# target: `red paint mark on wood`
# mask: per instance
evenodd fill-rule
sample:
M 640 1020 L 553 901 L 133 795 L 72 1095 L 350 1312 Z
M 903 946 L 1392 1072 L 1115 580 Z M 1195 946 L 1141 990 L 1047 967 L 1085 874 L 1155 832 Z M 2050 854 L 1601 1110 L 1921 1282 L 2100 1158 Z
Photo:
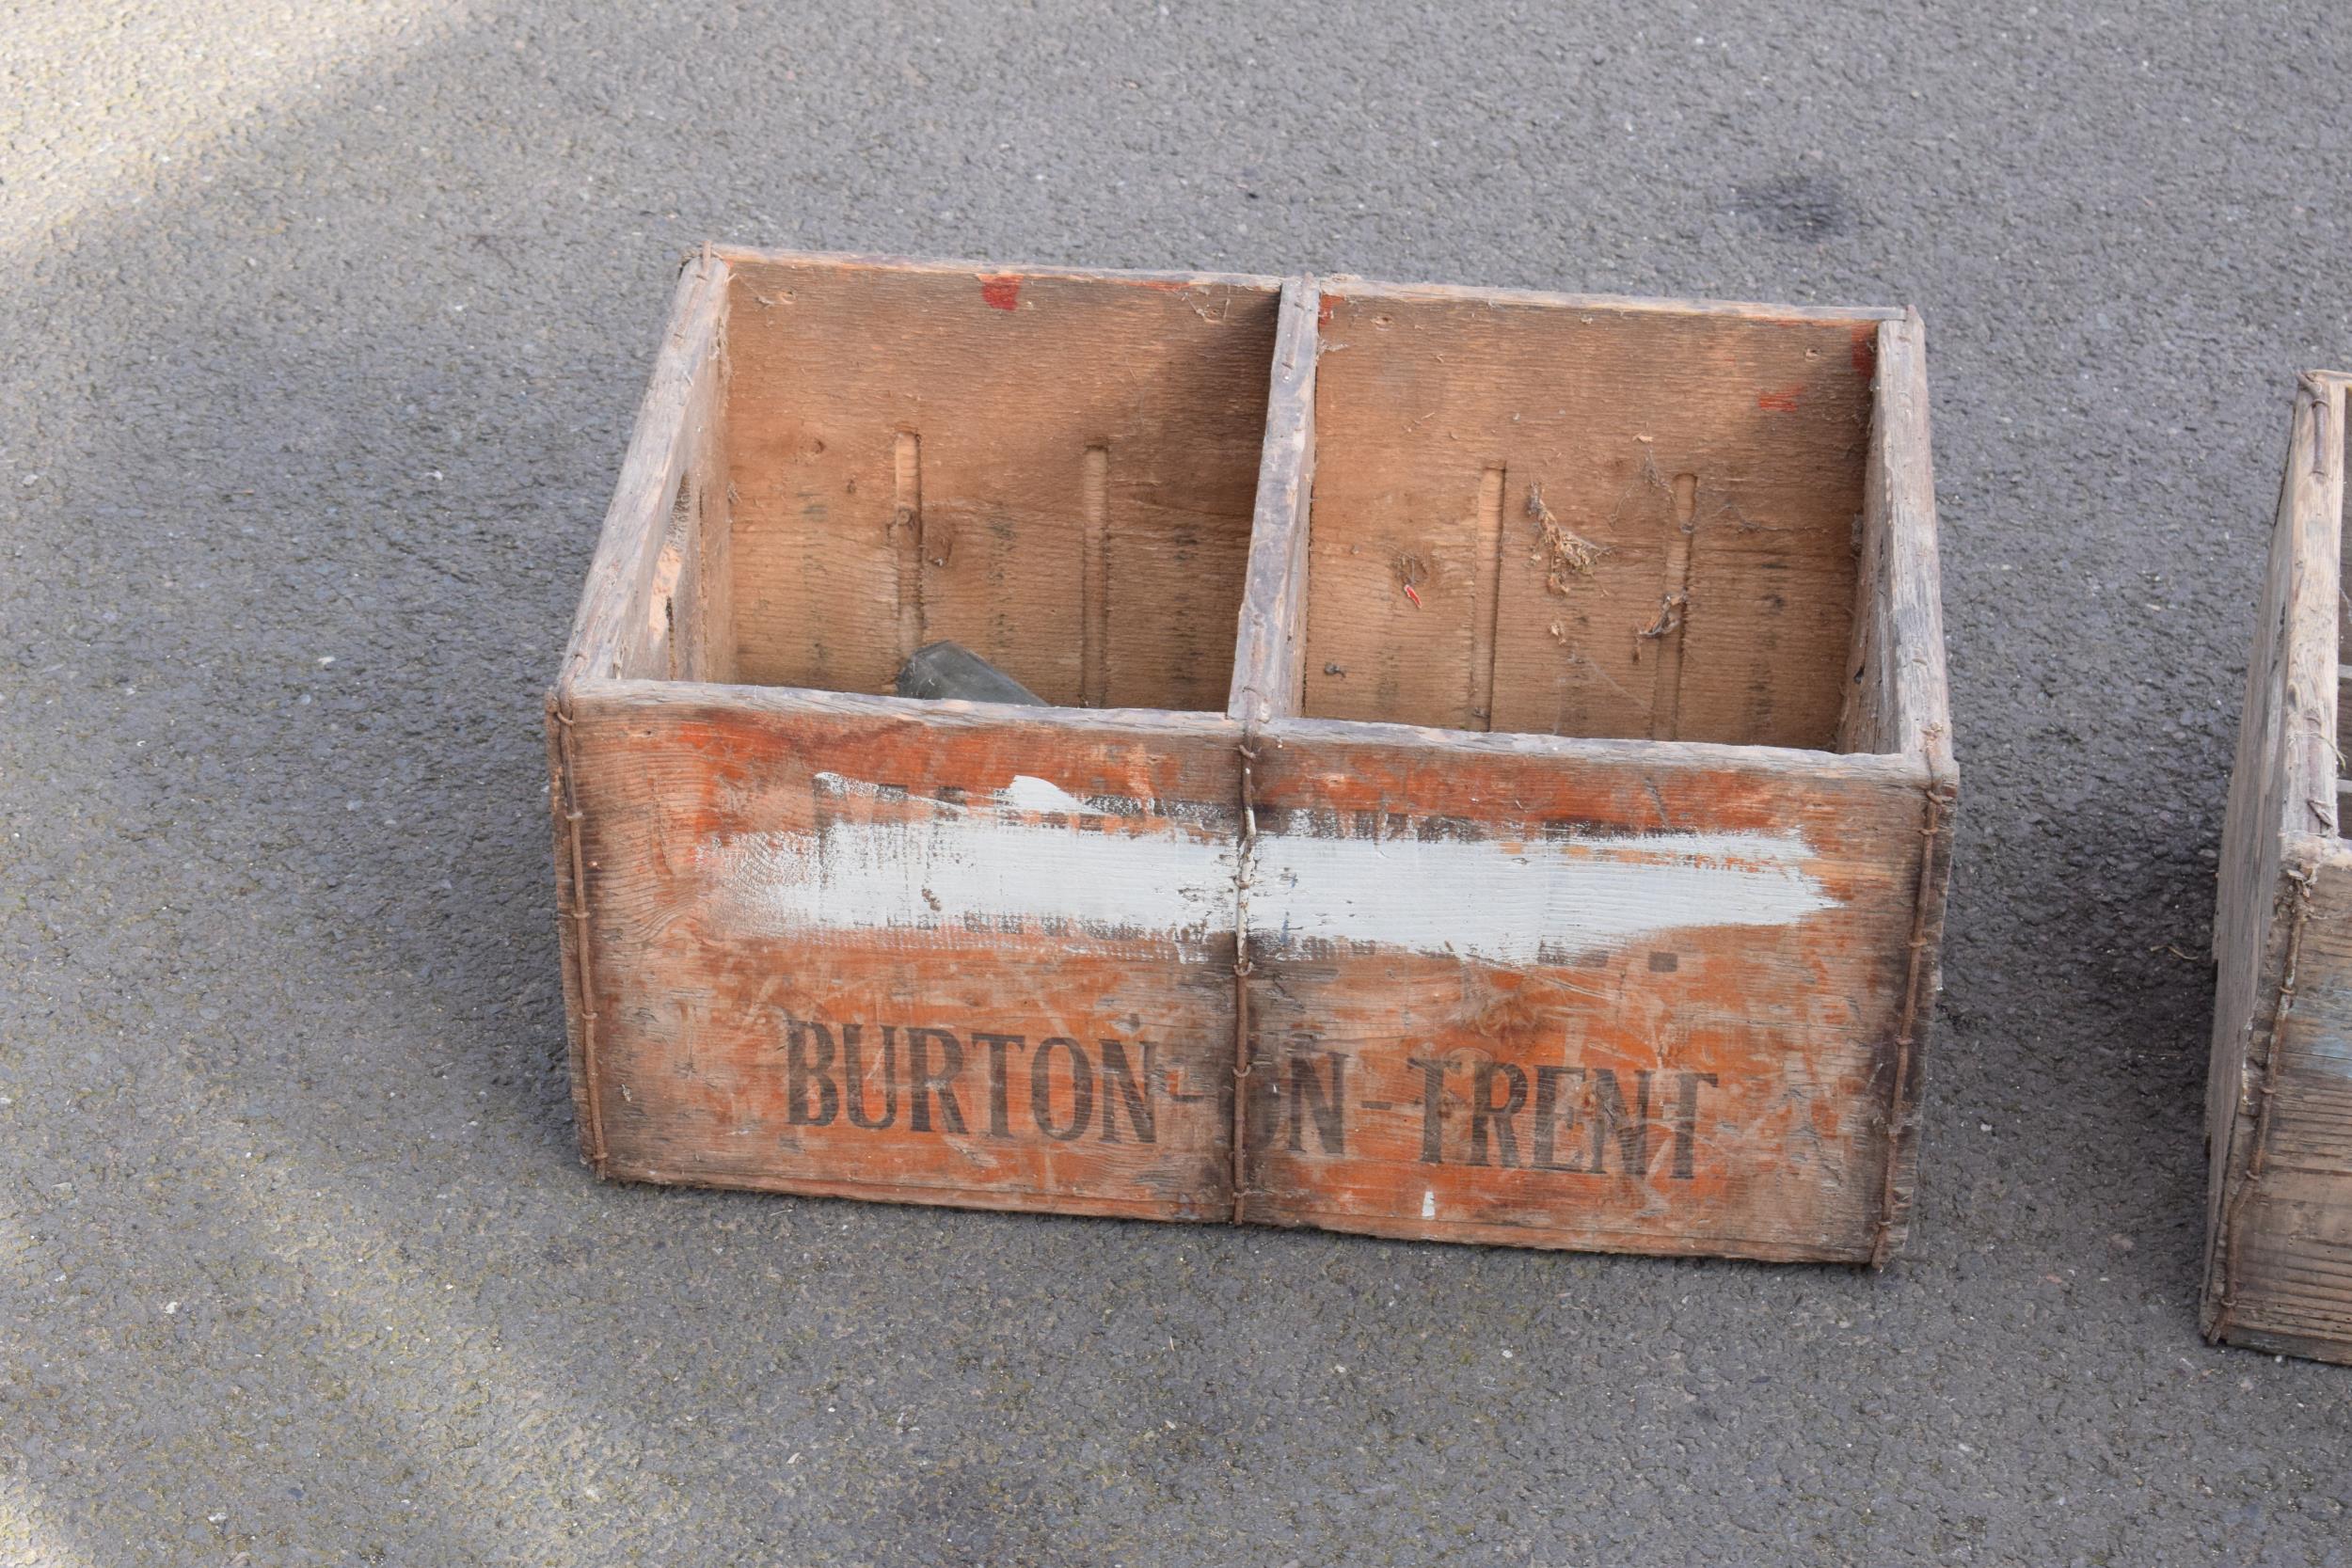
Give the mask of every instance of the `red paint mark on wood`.
M 1317 325 L 1327 325 L 1331 319 L 1336 301 L 1331 294 L 1318 293 Z
M 1856 332 L 1852 341 L 1851 362 L 1857 376 L 1867 383 L 1874 381 L 1876 365 L 1876 343 L 1877 328 L 1873 326 Z
M 983 302 L 991 308 L 1008 311 L 1017 309 L 1023 280 L 1018 275 L 998 275 L 981 277 L 980 290 Z
M 1404 594 L 1413 605 L 1416 610 L 1422 608 L 1422 599 L 1413 584 L 1407 583 L 1403 586 Z
M 1757 398 L 1757 407 L 1764 411 L 1788 413 L 1797 411 L 1805 388 L 1801 382 L 1778 389 L 1760 393 Z

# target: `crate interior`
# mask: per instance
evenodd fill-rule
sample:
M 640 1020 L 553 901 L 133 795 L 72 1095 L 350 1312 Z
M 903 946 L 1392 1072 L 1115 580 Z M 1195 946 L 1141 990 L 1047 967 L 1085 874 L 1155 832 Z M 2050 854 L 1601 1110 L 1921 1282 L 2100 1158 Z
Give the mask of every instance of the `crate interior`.
M 1302 706 L 1305 715 L 1453 728 L 1836 749 L 1848 687 L 1878 322 L 1694 309 L 1568 306 L 1451 293 L 1326 285 L 1315 396 L 1315 470 L 1309 528 Z
M 1226 705 L 1265 414 L 1279 289 L 1245 280 L 1164 280 L 980 273 L 963 269 L 741 259 L 732 262 L 724 304 L 725 379 L 719 421 L 726 505 L 724 562 L 711 566 L 708 668 L 716 679 L 886 694 L 908 654 L 932 640 L 957 640 L 1056 705 L 1221 710 Z

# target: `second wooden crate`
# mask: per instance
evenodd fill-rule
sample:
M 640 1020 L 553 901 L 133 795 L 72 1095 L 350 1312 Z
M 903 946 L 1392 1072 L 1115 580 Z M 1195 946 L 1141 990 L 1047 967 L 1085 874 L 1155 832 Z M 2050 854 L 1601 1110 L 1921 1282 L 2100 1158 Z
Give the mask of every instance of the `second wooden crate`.
M 2340 747 L 2346 607 L 2344 515 L 2347 378 L 2315 373 L 2302 379 L 2295 403 L 2288 453 L 2261 598 L 2223 842 L 2215 945 L 2218 967 L 2207 1120 L 2211 1174 L 2202 1318 L 2212 1338 L 2277 1352 L 2352 1363 L 2352 853 L 2342 835 L 2352 791 Z

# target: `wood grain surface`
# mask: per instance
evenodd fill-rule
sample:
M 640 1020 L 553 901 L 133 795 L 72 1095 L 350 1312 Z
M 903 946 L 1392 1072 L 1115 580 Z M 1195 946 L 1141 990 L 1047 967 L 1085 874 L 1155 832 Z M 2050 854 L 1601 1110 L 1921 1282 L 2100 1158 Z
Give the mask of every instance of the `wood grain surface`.
M 1218 276 L 1116 276 L 734 255 L 727 295 L 728 478 L 734 493 L 734 607 L 742 678 L 757 683 L 883 693 L 915 644 L 950 638 L 990 659 L 1052 704 L 1224 711 L 1256 496 L 1279 294 L 1277 281 Z
M 1836 737 L 1856 574 L 1855 548 L 1880 314 L 1808 315 L 1433 290 L 1324 279 L 1304 707 L 1311 716 L 1592 736 L 1676 738 L 1827 748 Z

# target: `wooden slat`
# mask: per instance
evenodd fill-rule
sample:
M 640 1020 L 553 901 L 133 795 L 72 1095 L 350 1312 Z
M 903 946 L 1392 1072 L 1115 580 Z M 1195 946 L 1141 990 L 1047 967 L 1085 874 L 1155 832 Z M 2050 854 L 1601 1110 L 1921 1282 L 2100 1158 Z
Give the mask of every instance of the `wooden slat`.
M 675 520 L 678 488 L 722 417 L 718 396 L 721 372 L 716 355 L 726 277 L 724 263 L 704 256 L 692 261 L 681 272 L 648 388 L 641 402 L 620 474 L 585 580 L 562 671 L 564 680 L 659 673 L 640 667 L 650 652 L 649 616 L 658 607 L 653 592 L 661 548 Z
M 1228 713 L 1245 721 L 1297 713 L 1302 678 L 1308 511 L 1313 483 L 1314 445 L 1313 407 L 1318 346 L 1317 291 L 1312 278 L 1295 278 L 1284 283 L 1255 509 L 1246 590 L 1240 612 Z
M 1677 318 L 1704 315 L 1801 327 L 1825 325 L 1864 325 L 1902 318 L 1903 309 L 1884 307 L 1799 306 L 1790 304 L 1578 293 L 1421 282 L 1372 280 L 1346 275 L 1331 275 L 1326 280 L 1333 289 L 1360 298 L 1404 303 L 1526 306 L 1559 311 Z
M 1305 711 L 1315 716 L 1600 736 L 1650 736 L 1656 727 L 1661 641 L 1671 627 L 1679 670 L 1666 685 L 1674 737 L 1827 748 L 1836 740 L 1854 581 L 1853 521 L 1861 506 L 1874 344 L 1885 312 L 1802 314 L 1326 282 L 1316 414 L 1319 473 L 1311 529 Z M 1500 473 L 1504 549 L 1495 557 L 1491 493 Z
M 726 333 L 737 622 L 745 680 L 870 692 L 888 691 L 909 639 L 961 641 L 1052 703 L 1224 710 L 1265 421 L 1279 288 L 1273 279 L 1104 275 L 722 253 L 734 258 Z
M 598 1021 L 591 1142 L 613 1176 L 902 1200 L 1183 1219 L 1229 1214 L 1232 985 L 1232 847 L 1236 832 L 1236 727 L 1220 717 L 1025 709 L 671 683 L 583 683 L 570 693 L 573 797 L 581 815 L 586 932 L 596 957 L 585 999 Z
M 2287 789 L 2280 821 L 2282 832 L 2334 834 L 2332 783 L 2340 765 L 2336 675 L 2341 654 L 2334 634 L 2343 617 L 2345 593 L 2344 515 L 2346 481 L 2346 382 L 2338 376 L 2305 377 L 2300 400 L 2311 424 L 2310 455 L 2293 477 L 2302 556 L 2311 563 L 2292 579 L 2286 610 L 2290 639 L 2286 669 L 2284 763 Z
M 1250 1125 L 1240 1209 L 1248 1219 L 1393 1235 L 1615 1250 L 1868 1260 L 1880 1252 L 1886 1139 L 1897 1090 L 1891 1049 L 1911 963 L 1926 772 L 1917 759 L 1456 734 L 1317 721 L 1274 721 L 1257 742 L 1249 1025 Z M 1585 920 L 1632 930 L 1581 935 Z M 1357 867 L 1335 885 L 1335 858 Z

